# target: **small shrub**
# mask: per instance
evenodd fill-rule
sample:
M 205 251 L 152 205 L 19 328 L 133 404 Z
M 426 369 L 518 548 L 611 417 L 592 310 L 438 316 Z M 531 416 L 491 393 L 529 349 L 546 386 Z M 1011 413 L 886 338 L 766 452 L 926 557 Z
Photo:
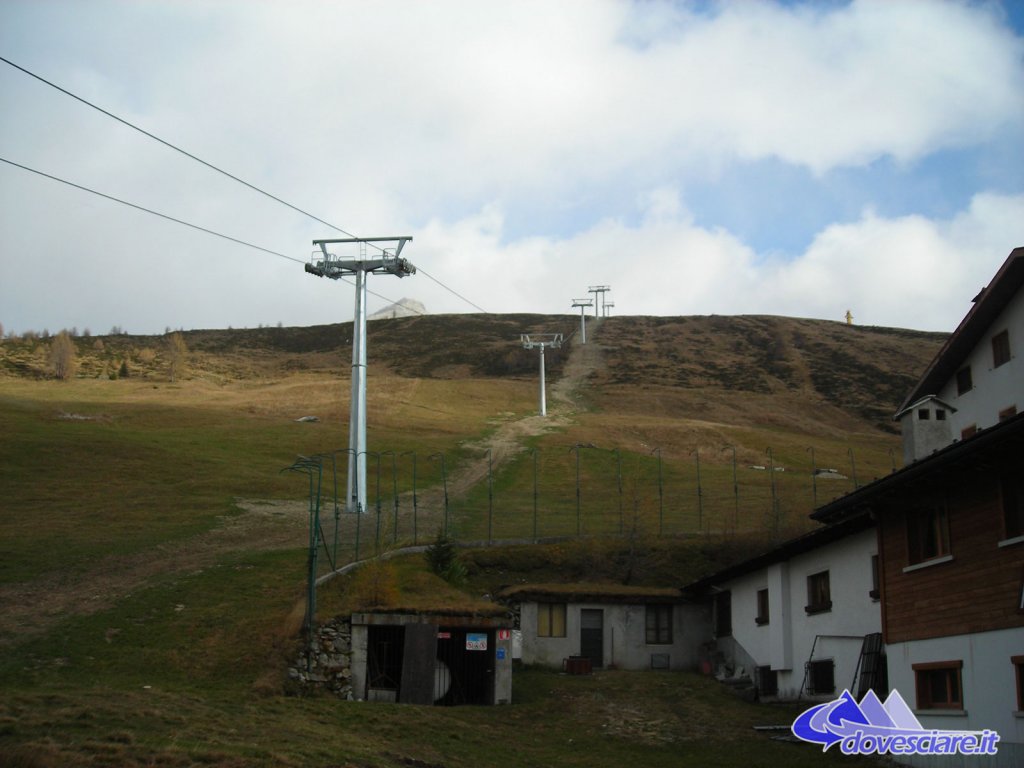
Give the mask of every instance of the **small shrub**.
M 466 565 L 460 560 L 453 541 L 443 531 L 439 531 L 434 542 L 426 549 L 424 554 L 430 570 L 452 585 L 459 586 L 465 583 L 468 573 Z

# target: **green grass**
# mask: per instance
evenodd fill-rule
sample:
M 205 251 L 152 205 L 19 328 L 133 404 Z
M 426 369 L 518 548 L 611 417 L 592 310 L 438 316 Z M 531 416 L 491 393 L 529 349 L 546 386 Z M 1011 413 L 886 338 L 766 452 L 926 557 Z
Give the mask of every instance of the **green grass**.
M 813 746 L 776 742 L 753 731 L 754 724 L 790 724 L 800 708 L 759 706 L 739 702 L 714 681 L 688 673 L 603 672 L 587 677 L 568 677 L 547 671 L 526 669 L 513 673 L 514 704 L 498 708 L 433 708 L 338 701 L 333 699 L 240 696 L 231 691 L 207 690 L 201 695 L 174 688 L 95 685 L 68 692 L 57 689 L 8 692 L 0 706 L 0 758 L 32 752 L 41 765 L 105 765 L 324 766 L 508 766 L 512 768 L 561 764 L 576 766 L 617 766 L 637 763 L 650 766 L 864 766 L 878 763 L 826 753 Z
M 10 514 L 0 517 L 0 584 L 21 581 L 55 570 L 76 571 L 101 557 L 125 555 L 191 535 L 213 526 L 219 516 L 234 514 L 233 499 L 238 496 L 278 496 L 294 494 L 294 485 L 276 471 L 307 445 L 309 434 L 298 424 L 280 424 L 261 417 L 147 405 L 109 403 L 72 402 L 73 413 L 97 416 L 93 421 L 62 420 L 49 406 L 23 397 L 0 398 L 0 426 L 5 438 L 0 444 L 0 482 Z

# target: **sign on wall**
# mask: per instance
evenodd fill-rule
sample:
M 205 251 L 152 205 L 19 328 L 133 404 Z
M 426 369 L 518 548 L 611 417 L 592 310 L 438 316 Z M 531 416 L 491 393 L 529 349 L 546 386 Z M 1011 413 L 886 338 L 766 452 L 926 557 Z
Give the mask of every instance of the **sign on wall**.
M 466 633 L 466 651 L 487 651 L 487 633 Z

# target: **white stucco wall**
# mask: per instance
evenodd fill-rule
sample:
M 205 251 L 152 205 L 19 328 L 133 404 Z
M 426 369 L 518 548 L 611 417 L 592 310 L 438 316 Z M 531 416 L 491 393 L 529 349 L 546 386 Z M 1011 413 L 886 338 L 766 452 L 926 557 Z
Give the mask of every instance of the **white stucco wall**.
M 952 439 L 959 440 L 963 428 L 973 424 L 982 429 L 998 424 L 998 413 L 1007 407 L 1015 405 L 1019 412 L 1024 410 L 1024 293 L 1018 292 L 1014 299 L 997 318 L 964 363 L 971 365 L 973 389 L 961 395 L 957 395 L 955 377 L 946 383 L 936 395 L 953 406 L 958 410 L 949 416 Z M 994 370 L 991 339 L 1003 330 L 1008 330 L 1011 360 Z
M 896 689 L 914 712 L 923 727 L 947 730 L 996 730 L 1000 735 L 999 754 L 996 758 L 988 757 L 981 762 L 961 761 L 955 765 L 983 764 L 989 768 L 1024 765 L 1024 713 L 1017 712 L 1017 695 L 1011 656 L 1024 654 L 1024 629 L 1019 628 L 891 644 L 887 646 L 890 687 Z M 963 662 L 961 678 L 964 710 L 953 714 L 916 709 L 915 677 L 912 664 L 958 660 Z
M 836 695 L 852 684 L 864 635 L 881 631 L 880 604 L 869 596 L 872 585 L 871 556 L 877 553 L 876 533 L 870 529 L 738 578 L 718 586 L 732 592 L 732 637 L 754 660 L 757 666 L 768 666 L 778 671 L 779 698 L 796 698 L 804 681 L 804 665 L 810 659 L 813 646 L 815 660 L 832 658 L 835 663 Z M 804 609 L 807 603 L 807 576 L 829 570 L 832 610 L 808 616 Z M 756 625 L 758 589 L 769 589 L 769 624 Z
M 537 637 L 538 602 L 525 602 L 521 604 L 520 623 L 522 634 L 522 662 L 561 669 L 564 658 L 580 654 L 580 616 L 583 609 L 598 609 L 603 611 L 603 638 L 604 666 L 615 666 L 626 669 L 651 669 L 651 654 L 668 654 L 671 669 L 691 669 L 697 667 L 699 646 L 708 636 L 710 624 L 706 609 L 700 605 L 673 604 L 673 628 L 671 645 L 646 643 L 646 606 L 634 604 L 582 603 L 568 603 L 566 610 L 566 637 Z

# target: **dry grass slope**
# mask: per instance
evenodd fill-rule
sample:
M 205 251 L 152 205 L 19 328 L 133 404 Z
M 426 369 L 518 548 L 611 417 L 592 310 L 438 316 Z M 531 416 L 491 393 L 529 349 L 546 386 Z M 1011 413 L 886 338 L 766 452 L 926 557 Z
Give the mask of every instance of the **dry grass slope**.
M 754 721 L 791 722 L 793 712 L 770 713 L 733 701 L 696 676 L 611 673 L 585 682 L 529 670 L 516 676 L 516 705 L 501 712 L 420 710 L 284 697 L 284 673 L 301 615 L 307 518 L 305 478 L 278 472 L 295 457 L 345 445 L 351 325 L 183 332 L 189 351 L 185 375 L 170 383 L 165 338 L 121 335 L 75 339 L 77 376 L 57 382 L 48 367 L 48 341 L 4 339 L 0 352 L 0 765 L 271 765 L 448 766 L 506 765 L 617 765 L 640 758 L 646 765 L 817 765 L 834 757 L 752 737 Z M 370 448 L 419 456 L 420 537 L 431 538 L 441 518 L 440 465 L 426 456 L 444 451 L 453 482 L 452 525 L 463 538 L 487 536 L 488 494 L 484 454 L 495 434 L 515 445 L 494 457 L 494 536 L 528 538 L 533 518 L 531 457 L 537 458 L 542 534 L 597 534 L 574 544 L 483 548 L 467 554 L 468 588 L 475 598 L 520 581 L 652 584 L 698 576 L 752 550 L 766 526 L 805 522 L 811 503 L 810 446 L 818 466 L 841 466 L 855 455 L 862 478 L 887 472 L 898 441 L 887 418 L 943 341 L 942 335 L 771 317 L 609 318 L 600 323 L 585 350 L 573 343 L 547 360 L 557 418 L 536 423 L 536 355 L 520 349 L 520 332 L 573 332 L 577 316 L 467 315 L 403 318 L 370 324 Z M 424 576 L 416 561 L 396 561 L 356 598 L 458 604 L 465 598 Z M 398 462 L 401 536 L 384 521 L 385 539 L 406 540 L 411 529 L 409 457 Z M 340 579 L 322 594 L 324 610 L 343 608 L 353 596 Z M 385 459 L 385 518 L 392 507 L 390 465 Z M 343 529 L 342 554 L 352 555 L 353 519 Z M 769 494 L 766 446 L 780 472 Z M 740 465 L 734 496 L 731 449 Z M 573 491 L 576 469 L 583 489 L 582 505 Z M 364 556 L 373 519 L 362 527 Z M 819 493 L 844 492 L 845 480 Z M 294 422 L 312 412 L 318 423 Z

